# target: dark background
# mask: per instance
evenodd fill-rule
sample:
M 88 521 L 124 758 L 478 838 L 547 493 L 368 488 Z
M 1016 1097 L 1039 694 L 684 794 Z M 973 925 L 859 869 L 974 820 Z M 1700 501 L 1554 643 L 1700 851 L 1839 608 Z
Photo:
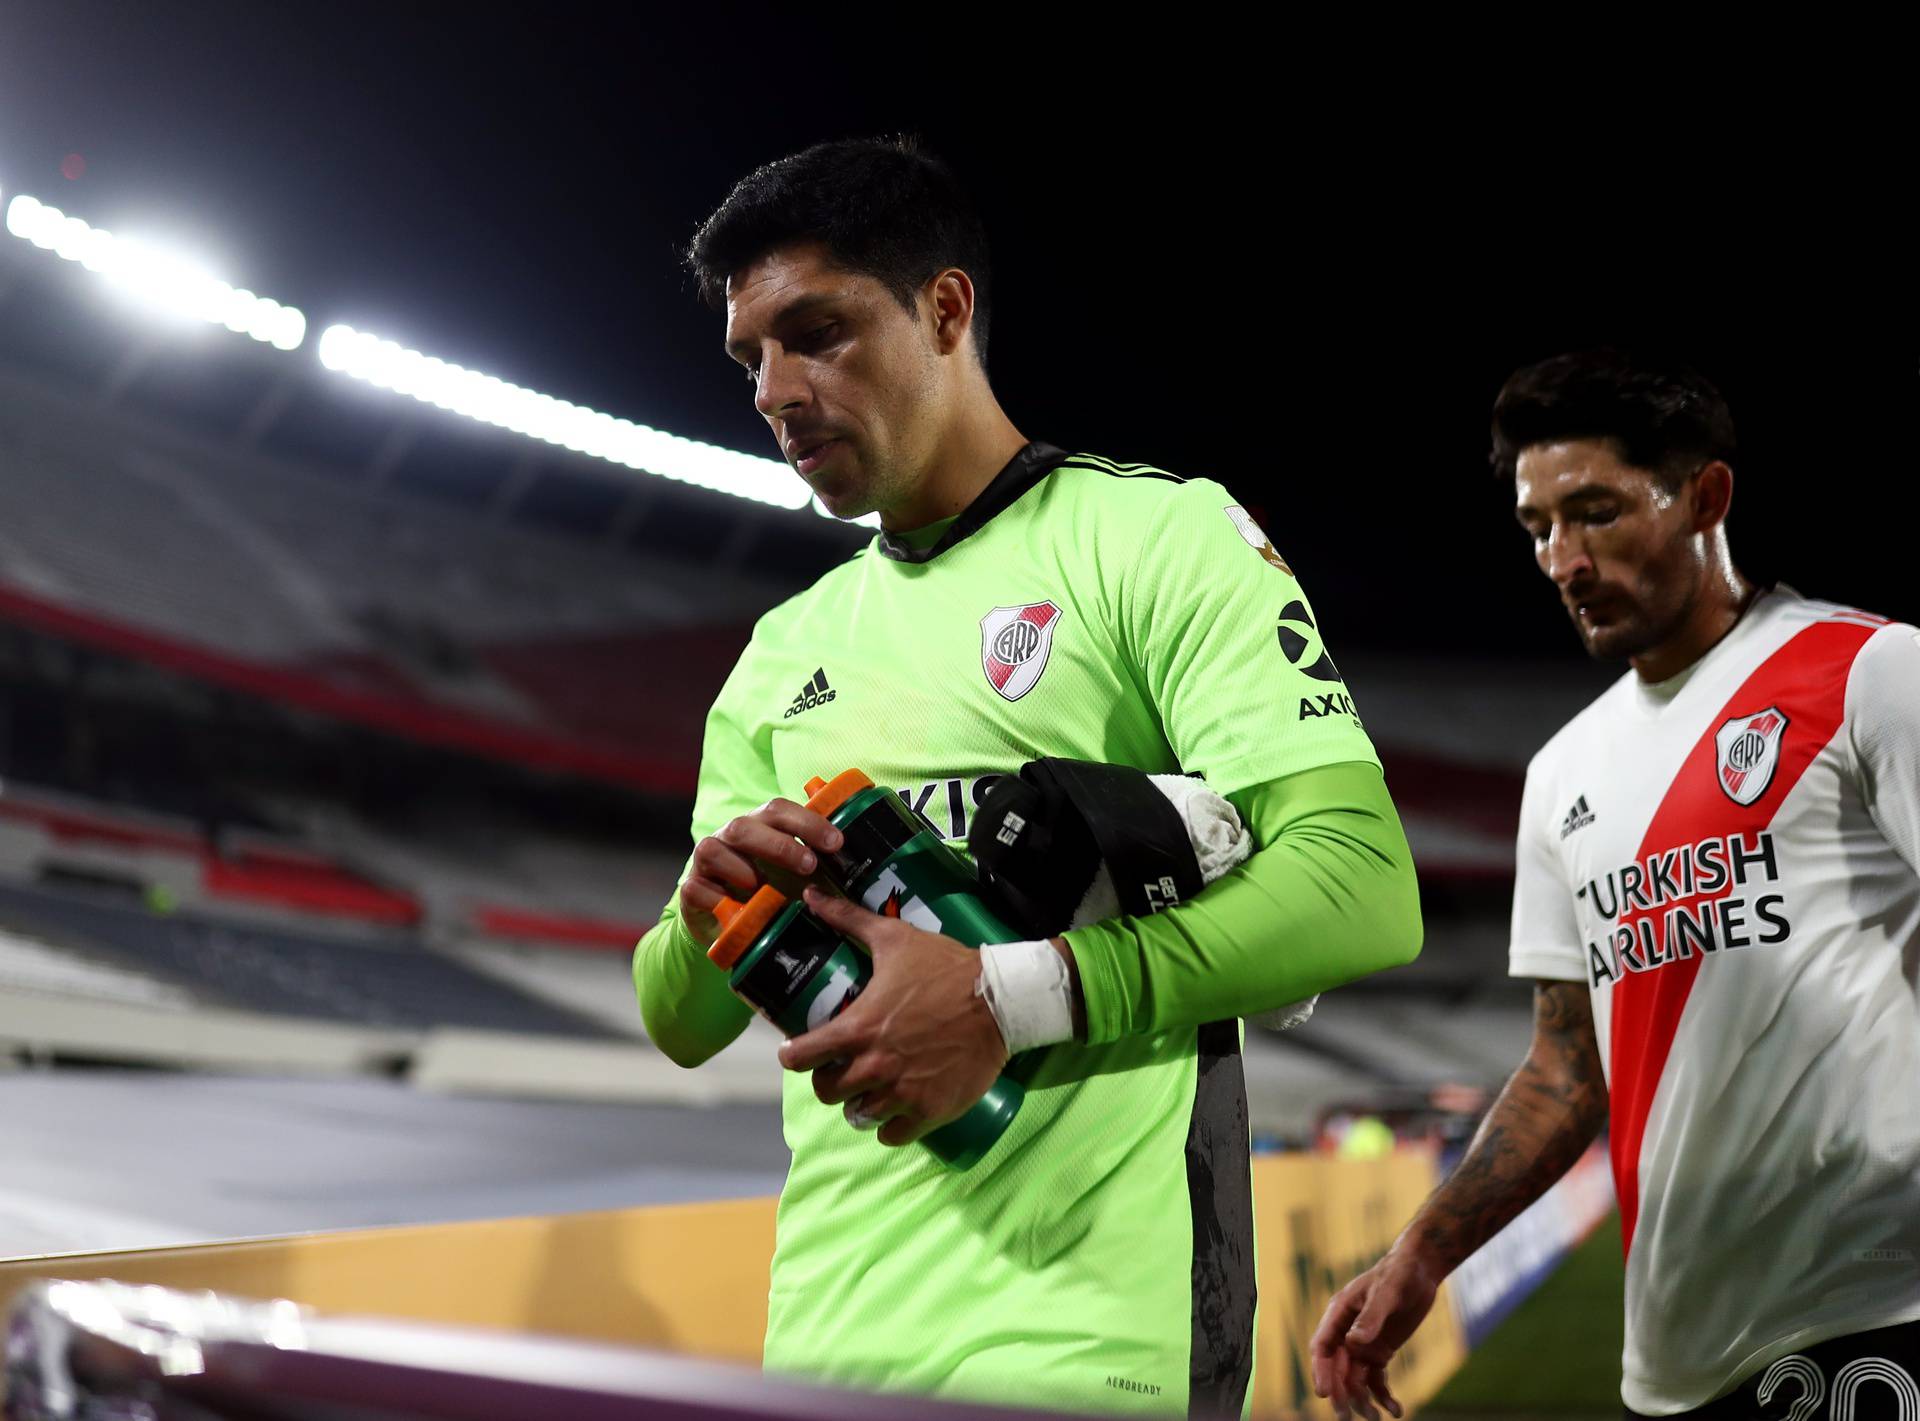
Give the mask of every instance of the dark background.
M 1046 12 L 711 4 L 661 14 L 646 6 L 303 3 L 0 3 L 0 189 L 25 190 L 110 229 L 169 234 L 203 252 L 228 279 L 303 307 L 313 332 L 342 319 L 463 364 L 676 432 L 772 454 L 764 427 L 676 263 L 676 248 L 746 168 L 823 138 L 912 128 L 955 164 L 980 200 L 996 240 L 995 384 L 1028 435 L 1221 479 L 1250 504 L 1308 583 L 1337 646 L 1560 659 L 1580 654 L 1485 468 L 1486 411 L 1513 366 L 1576 344 L 1641 343 L 1684 354 L 1731 400 L 1743 442 L 1733 546 L 1749 572 L 1912 619 L 1916 356 L 1905 118 L 1875 111 L 1871 35 L 1839 66 L 1804 42 L 1763 64 L 1716 44 L 1682 57 L 1673 32 L 1592 34 L 1506 55 L 1478 35 L 1358 18 L 1350 34 L 1199 10 L 1184 30 L 1088 10 L 1072 34 L 1041 34 Z

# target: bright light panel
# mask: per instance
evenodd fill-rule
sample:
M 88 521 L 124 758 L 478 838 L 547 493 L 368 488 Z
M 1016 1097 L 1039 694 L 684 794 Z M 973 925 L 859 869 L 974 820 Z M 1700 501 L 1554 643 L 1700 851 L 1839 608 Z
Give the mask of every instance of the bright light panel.
M 833 517 L 785 463 L 676 436 L 482 375 L 341 324 L 325 329 L 317 346 L 321 362 L 328 368 L 467 417 L 631 468 L 794 511 L 809 506 L 821 517 Z M 187 257 L 138 240 L 114 236 L 25 193 L 5 203 L 5 228 L 14 236 L 103 276 L 135 304 L 166 317 L 204 321 L 289 352 L 299 348 L 307 335 L 303 312 L 223 282 Z M 877 528 L 877 514 L 850 521 Z
M 10 234 L 105 277 L 116 290 L 143 308 L 171 318 L 209 322 L 288 352 L 300 348 L 307 325 L 303 312 L 223 282 L 190 259 L 137 239 L 119 238 L 25 194 L 15 195 L 5 206 L 5 225 Z
M 808 487 L 784 462 L 750 455 L 666 433 L 481 374 L 342 324 L 324 329 L 318 343 L 318 356 L 325 367 L 454 413 L 617 464 L 773 506 L 797 510 L 815 502 Z

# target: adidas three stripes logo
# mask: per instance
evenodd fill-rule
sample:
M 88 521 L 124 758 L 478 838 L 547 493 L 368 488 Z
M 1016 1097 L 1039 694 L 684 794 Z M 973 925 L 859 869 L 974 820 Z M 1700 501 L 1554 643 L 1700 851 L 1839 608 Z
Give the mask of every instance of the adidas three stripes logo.
M 823 669 L 817 669 L 813 676 L 803 687 L 784 714 L 784 718 L 790 718 L 804 711 L 832 701 L 836 694 L 829 686 Z

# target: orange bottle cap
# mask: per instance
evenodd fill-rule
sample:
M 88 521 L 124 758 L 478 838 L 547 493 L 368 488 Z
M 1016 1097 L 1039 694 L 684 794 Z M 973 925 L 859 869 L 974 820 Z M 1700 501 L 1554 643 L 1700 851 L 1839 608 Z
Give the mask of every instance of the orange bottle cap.
M 730 970 L 758 937 L 791 900 L 770 886 L 761 886 L 744 905 L 730 899 L 722 899 L 713 910 L 723 928 L 707 952 L 709 959 L 722 969 Z
M 807 781 L 806 790 L 809 796 L 806 806 L 808 810 L 828 817 L 862 791 L 873 787 L 871 779 L 858 769 L 847 769 L 827 782 L 816 777 Z

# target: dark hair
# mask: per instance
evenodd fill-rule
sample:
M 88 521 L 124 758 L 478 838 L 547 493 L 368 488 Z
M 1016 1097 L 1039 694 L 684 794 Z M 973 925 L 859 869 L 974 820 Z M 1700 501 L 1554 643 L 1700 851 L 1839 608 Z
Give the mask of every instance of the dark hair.
M 1511 480 L 1521 451 L 1532 445 L 1576 439 L 1607 439 L 1625 463 L 1654 474 L 1670 489 L 1677 489 L 1705 463 L 1733 458 L 1736 446 L 1732 415 L 1716 387 L 1684 364 L 1608 348 L 1563 354 L 1519 369 L 1506 381 L 1493 406 L 1491 463 L 1497 475 Z
M 738 181 L 719 208 L 698 228 L 686 252 L 686 263 L 697 279 L 703 300 L 722 307 L 728 277 L 777 248 L 797 241 L 821 241 L 837 268 L 878 279 L 909 312 L 923 283 L 950 266 L 966 271 L 976 291 L 971 333 L 984 368 L 989 334 L 991 274 L 986 229 L 963 187 L 945 163 L 921 149 L 914 137 L 830 141 L 766 164 Z

